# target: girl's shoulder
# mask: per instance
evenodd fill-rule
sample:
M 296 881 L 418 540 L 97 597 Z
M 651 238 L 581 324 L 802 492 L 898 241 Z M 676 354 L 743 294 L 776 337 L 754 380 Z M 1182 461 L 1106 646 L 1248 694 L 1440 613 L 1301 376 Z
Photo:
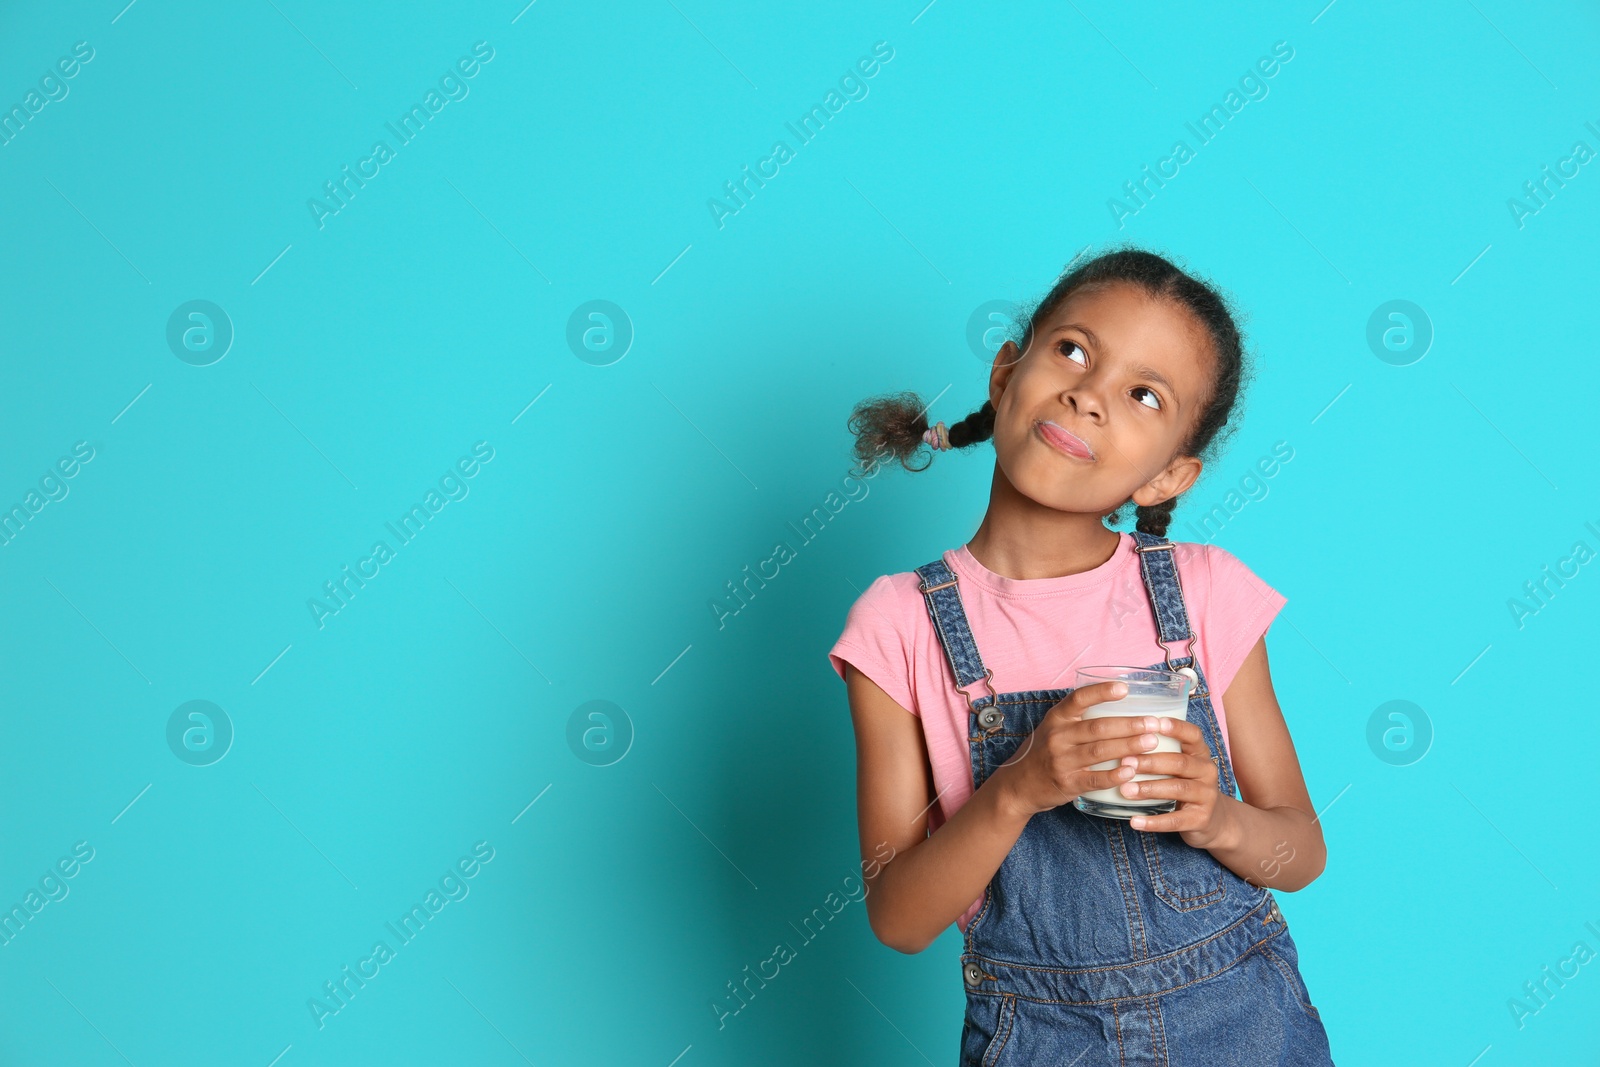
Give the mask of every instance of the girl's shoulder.
M 1254 584 L 1264 584 L 1254 571 L 1238 557 L 1216 543 L 1180 541 L 1173 540 L 1175 561 L 1182 577 L 1186 580 L 1193 576 L 1211 588 L 1231 588 Z
M 860 591 L 849 610 L 840 641 L 845 644 L 886 646 L 892 644 L 904 646 L 915 640 L 922 624 L 928 621 L 927 601 L 922 590 L 923 578 L 914 568 L 881 575 Z M 946 551 L 938 557 L 947 567 L 951 565 L 952 552 Z
M 917 657 L 914 649 L 915 641 L 916 613 L 922 611 L 921 580 L 914 570 L 882 575 L 861 591 L 849 610 L 844 626 L 828 654 L 831 665 L 841 679 L 845 678 L 846 663 L 853 664 L 908 711 L 918 714 L 913 681 Z
M 1222 633 L 1250 634 L 1259 623 L 1263 629 L 1286 603 L 1286 598 L 1235 554 L 1215 543 L 1184 541 L 1168 538 L 1174 544 L 1173 559 L 1192 623 L 1203 634 L 1210 634 L 1213 642 L 1223 642 Z
M 1252 648 L 1264 637 L 1288 599 L 1235 554 L 1215 544 L 1188 543 L 1176 560 L 1190 619 L 1199 641 L 1197 652 L 1204 665 L 1208 683 L 1215 694 L 1225 694 Z
M 915 569 L 881 575 L 860 592 L 850 609 L 847 622 L 847 631 L 857 624 L 886 626 L 897 632 L 903 629 L 904 620 L 922 609 L 924 598 L 921 588 L 922 579 Z

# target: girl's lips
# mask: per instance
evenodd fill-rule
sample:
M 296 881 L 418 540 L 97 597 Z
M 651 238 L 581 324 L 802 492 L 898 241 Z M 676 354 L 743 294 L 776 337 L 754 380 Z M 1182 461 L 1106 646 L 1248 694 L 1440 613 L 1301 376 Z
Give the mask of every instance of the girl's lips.
M 1076 458 L 1094 461 L 1094 453 L 1087 443 L 1058 425 L 1048 420 L 1041 420 L 1035 424 L 1039 436 L 1048 444 L 1059 451 Z

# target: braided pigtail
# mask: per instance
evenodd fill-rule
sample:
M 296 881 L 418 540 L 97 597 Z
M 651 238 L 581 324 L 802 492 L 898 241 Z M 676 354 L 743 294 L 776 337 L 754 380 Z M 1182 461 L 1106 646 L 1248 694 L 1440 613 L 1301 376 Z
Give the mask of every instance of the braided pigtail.
M 1165 537 L 1174 511 L 1179 499 L 1174 497 L 1155 505 L 1154 506 L 1136 506 L 1136 530 L 1156 536 Z
M 902 392 L 867 399 L 856 405 L 847 423 L 855 438 L 853 450 L 857 463 L 853 473 L 862 478 L 885 459 L 893 458 L 909 471 L 924 471 L 931 462 L 933 452 L 965 447 L 992 438 L 995 413 L 989 401 L 951 427 L 941 422 L 930 426 L 926 415 L 927 407 L 915 392 Z M 926 450 L 927 459 L 915 467 L 911 461 Z
M 993 435 L 996 412 L 993 406 L 987 399 L 981 407 L 950 427 L 948 431 L 949 447 L 956 448 L 965 448 L 973 444 L 991 439 Z

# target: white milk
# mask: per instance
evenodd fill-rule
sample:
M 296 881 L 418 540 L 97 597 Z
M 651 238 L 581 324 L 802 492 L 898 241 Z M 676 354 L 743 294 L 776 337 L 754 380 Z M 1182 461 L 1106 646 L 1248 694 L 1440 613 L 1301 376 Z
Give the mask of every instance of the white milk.
M 1085 720 L 1114 716 L 1155 716 L 1186 720 L 1187 699 L 1180 695 L 1152 694 L 1131 694 L 1118 700 L 1102 702 L 1088 707 L 1082 716 Z M 1120 784 L 1114 788 L 1088 790 L 1081 794 L 1085 799 L 1109 805 L 1142 808 L 1172 803 L 1170 798 L 1129 798 L 1120 793 Z M 1155 748 L 1145 752 L 1181 752 L 1181 747 L 1177 737 L 1156 732 L 1157 743 Z M 1093 764 L 1089 769 L 1096 771 L 1111 770 L 1119 765 L 1120 758 Z M 1172 777 L 1165 774 L 1137 773 L 1129 781 L 1143 781 Z

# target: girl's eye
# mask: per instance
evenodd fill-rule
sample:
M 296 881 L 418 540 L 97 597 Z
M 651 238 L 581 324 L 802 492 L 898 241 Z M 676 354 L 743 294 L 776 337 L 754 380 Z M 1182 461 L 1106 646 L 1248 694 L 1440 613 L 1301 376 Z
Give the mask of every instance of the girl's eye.
M 1064 355 L 1066 349 L 1075 349 L 1082 354 L 1085 351 L 1075 342 L 1068 339 L 1058 343 L 1058 351 L 1063 351 Z
M 1155 410 L 1161 410 L 1162 406 L 1159 395 L 1148 387 L 1138 386 L 1135 391 L 1147 394 L 1152 402 L 1145 404 Z M 1070 350 L 1075 350 L 1086 357 L 1086 353 L 1078 343 L 1069 339 L 1063 339 L 1056 348 L 1065 355 Z M 1067 355 L 1069 359 L 1074 357 Z M 1074 362 L 1082 362 L 1075 359 Z

